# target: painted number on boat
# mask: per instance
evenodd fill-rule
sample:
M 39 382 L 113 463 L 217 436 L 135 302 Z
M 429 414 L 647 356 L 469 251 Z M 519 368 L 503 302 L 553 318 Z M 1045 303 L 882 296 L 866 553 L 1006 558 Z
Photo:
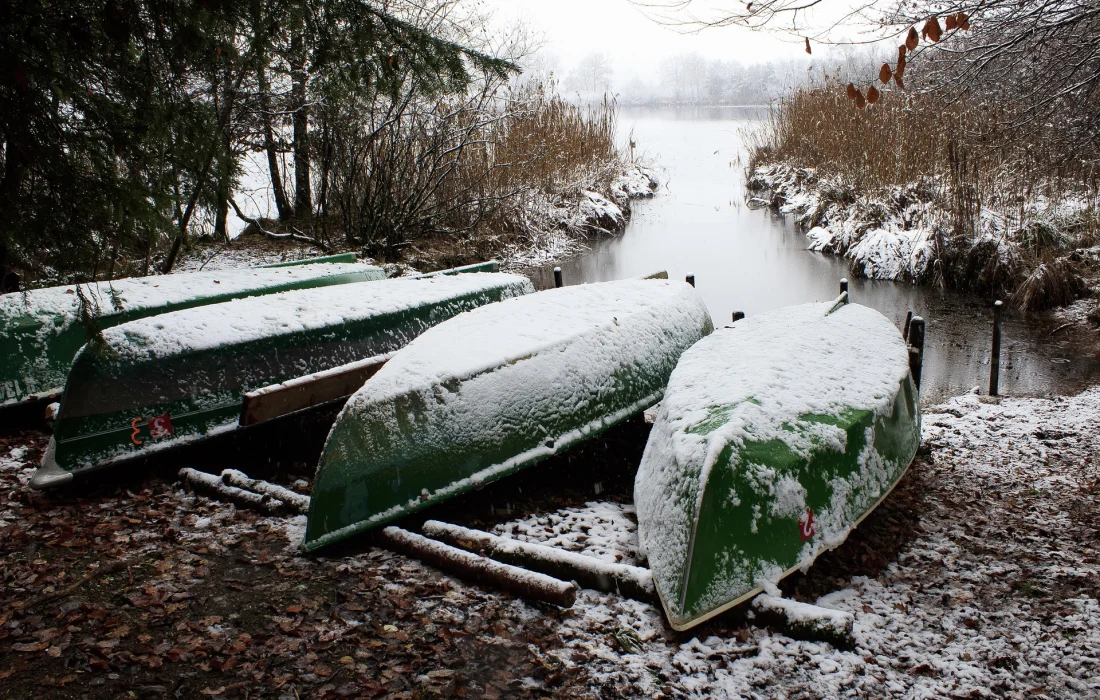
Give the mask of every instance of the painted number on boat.
M 174 433 L 174 429 L 172 424 L 170 415 L 166 413 L 149 419 L 144 425 L 147 425 L 149 429 L 149 437 L 155 440 L 167 437 Z M 139 438 L 142 426 L 142 417 L 137 417 L 132 419 L 131 424 L 133 431 L 131 435 L 131 442 L 135 445 L 141 446 L 144 441 Z
M 812 509 L 807 508 L 806 514 L 801 518 L 799 520 L 800 535 L 803 542 L 804 542 L 812 538 L 815 534 L 815 530 L 814 515 Z
M 166 413 L 150 419 L 149 422 L 150 435 L 153 440 L 164 438 L 172 435 L 174 431 L 171 420 L 170 415 Z

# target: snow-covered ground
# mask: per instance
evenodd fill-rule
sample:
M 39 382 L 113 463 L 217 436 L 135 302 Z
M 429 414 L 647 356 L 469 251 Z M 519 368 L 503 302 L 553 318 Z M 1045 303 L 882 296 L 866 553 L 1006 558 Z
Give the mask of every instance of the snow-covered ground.
M 991 400 L 971 394 L 926 411 L 923 435 L 932 455 L 917 462 L 903 487 L 922 507 L 910 541 L 880 576 L 853 576 L 813 603 L 854 615 L 855 649 L 845 652 L 825 643 L 795 640 L 766 627 L 708 624 L 698 635 L 673 636 L 655 606 L 585 590 L 561 629 L 565 647 L 554 654 L 562 664 L 586 666 L 593 684 L 603 692 L 625 695 L 687 697 L 944 697 L 1029 696 L 1083 697 L 1100 695 L 1100 531 L 1097 527 L 1096 502 L 1100 480 L 1100 390 L 1094 389 L 1072 398 Z M 593 502 L 586 506 L 533 517 L 496 527 L 499 533 L 633 565 L 638 559 L 633 507 Z
M 485 649 L 511 644 L 535 661 L 539 677 L 512 678 L 511 693 L 573 697 L 1035 697 L 1100 697 L 1100 530 L 1096 516 L 1100 482 L 1100 387 L 1073 397 L 991 399 L 970 394 L 925 411 L 923 435 L 927 450 L 893 494 L 837 551 L 822 556 L 806 575 L 797 575 L 782 585 L 786 596 L 853 615 L 853 649 L 794 639 L 773 627 L 754 624 L 750 611 L 733 612 L 683 634 L 672 633 L 655 606 L 585 589 L 569 611 L 518 601 L 440 575 L 428 567 L 376 550 L 316 559 L 302 558 L 294 547 L 302 537 L 304 519 L 255 516 L 172 487 L 158 488 L 152 497 L 165 504 L 157 512 L 177 534 L 179 544 L 160 543 L 162 524 L 133 522 L 114 542 L 169 559 L 177 546 L 209 548 L 209 556 L 230 555 L 264 532 L 283 532 L 286 548 L 270 565 L 313 578 L 342 577 L 386 586 L 368 595 L 409 599 L 411 616 L 384 626 L 383 637 L 454 628 Z M 500 535 L 559 547 L 626 564 L 638 563 L 635 517 L 632 506 L 593 501 L 583 506 L 525 516 L 494 528 Z M 6 492 L 17 493 L 32 473 L 35 450 L 19 444 L 0 456 L 0 477 Z M 324 640 L 357 640 L 368 613 L 317 608 Z M 30 509 L 46 507 L 40 501 L 10 498 L 0 510 L 0 542 L 19 531 Z M 322 646 L 310 648 L 308 668 L 360 663 L 328 657 Z M 132 495 L 123 492 L 77 512 L 108 513 Z M 548 622 L 554 633 L 516 647 L 516 630 L 543 630 Z M 16 616 L 5 627 L 21 640 L 31 618 Z M 500 622 L 487 627 L 479 620 L 489 604 Z M 325 681 L 319 669 L 297 688 Z M 487 683 L 474 693 L 497 696 Z

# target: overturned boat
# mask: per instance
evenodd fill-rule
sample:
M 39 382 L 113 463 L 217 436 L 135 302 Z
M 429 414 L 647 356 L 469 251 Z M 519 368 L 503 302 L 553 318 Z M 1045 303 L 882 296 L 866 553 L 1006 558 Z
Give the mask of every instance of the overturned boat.
M 31 483 L 37 489 L 65 484 L 77 475 L 219 434 L 351 394 L 399 348 L 432 326 L 472 308 L 534 291 L 528 279 L 512 274 L 488 273 L 407 278 L 281 293 L 168 313 L 119 325 L 102 332 L 102 341 L 91 341 L 79 352 L 70 371 L 47 452 Z
M 667 618 L 675 629 L 684 630 L 758 594 L 762 587 L 811 564 L 821 552 L 839 546 L 853 528 L 879 504 L 899 481 L 916 453 L 920 432 L 919 404 L 905 341 L 890 321 L 870 308 L 846 303 L 846 293 L 837 302 L 792 306 L 745 319 L 704 339 L 684 354 L 669 383 L 636 477 L 635 496 L 641 538 Z
M 331 431 L 320 460 L 310 503 L 304 549 L 317 549 L 523 469 L 604 430 L 659 401 L 681 353 L 713 329 L 709 313 L 694 289 L 686 283 L 655 279 L 639 279 L 558 288 L 480 308 L 438 325 L 400 351 L 348 400 Z
M 0 367 L 0 407 L 12 406 L 57 394 L 62 390 L 67 372 L 78 350 L 99 330 L 158 314 L 242 298 L 293 290 L 385 279 L 385 271 L 375 266 L 351 262 L 315 262 L 307 260 L 276 264 L 268 267 L 177 274 L 123 279 L 10 293 L 0 296 L 0 356 L 5 358 Z

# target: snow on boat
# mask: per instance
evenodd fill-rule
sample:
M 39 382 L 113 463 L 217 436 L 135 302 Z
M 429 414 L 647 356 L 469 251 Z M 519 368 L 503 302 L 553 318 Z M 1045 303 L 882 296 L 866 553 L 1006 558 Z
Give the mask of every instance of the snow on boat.
M 81 320 L 83 298 L 85 310 L 99 329 L 162 313 L 241 298 L 292 290 L 385 279 L 383 269 L 366 264 L 326 262 L 265 267 L 119 279 L 114 281 L 56 287 L 4 294 L 0 298 L 0 357 L 6 358 L 0 368 L 0 406 L 13 405 L 60 392 L 75 355 L 89 338 L 89 329 Z
M 397 279 L 283 293 L 167 313 L 105 329 L 102 344 L 90 341 L 77 355 L 67 381 L 51 441 L 31 486 L 43 489 L 69 482 L 74 475 L 224 432 L 271 416 L 255 405 L 242 416 L 242 399 L 248 394 L 254 401 L 294 392 L 297 385 L 337 380 L 337 390 L 321 400 L 350 395 L 393 352 L 433 325 L 471 308 L 534 291 L 528 279 L 515 275 L 496 273 Z
M 912 380 L 907 348 L 895 326 L 875 310 L 838 301 L 785 308 L 742 320 L 705 338 L 684 354 L 672 375 L 634 483 L 640 543 L 646 552 L 666 615 L 675 629 L 684 630 L 748 599 L 796 569 L 806 569 L 821 552 L 839 546 L 855 526 L 884 499 L 908 468 L 919 443 L 920 420 L 917 391 Z
M 519 470 L 598 433 L 658 401 L 681 353 L 712 330 L 709 313 L 694 289 L 685 283 L 662 280 L 626 280 L 555 289 L 477 309 L 434 327 L 400 351 L 347 402 L 328 437 L 314 483 L 303 548 L 313 550 L 385 523 Z

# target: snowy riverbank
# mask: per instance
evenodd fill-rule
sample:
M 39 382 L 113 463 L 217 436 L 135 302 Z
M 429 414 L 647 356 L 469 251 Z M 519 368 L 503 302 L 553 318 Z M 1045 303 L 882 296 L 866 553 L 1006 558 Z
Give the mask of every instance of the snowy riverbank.
M 420 242 L 404 251 L 402 261 L 386 266 L 392 274 L 434 270 L 493 258 L 500 260 L 504 269 L 518 271 L 566 259 L 582 252 L 598 237 L 621 234 L 630 218 L 633 200 L 653 197 L 659 184 L 655 171 L 636 164 L 608 165 L 608 172 L 598 174 L 553 193 L 534 188 L 519 196 L 516 205 L 521 212 L 522 230 L 502 232 L 486 241 L 465 239 L 460 236 L 440 236 Z M 213 243 L 194 246 L 175 267 L 176 272 L 238 268 L 320 255 L 324 252 L 313 246 L 291 240 L 270 240 L 246 229 L 245 234 L 228 245 Z M 338 246 L 336 252 L 343 252 L 346 248 Z
M 328 553 L 318 560 L 297 554 L 303 519 L 266 517 L 188 493 L 177 483 L 129 480 L 78 494 L 38 494 L 25 488 L 45 441 L 42 434 L 0 438 L 0 554 L 5 562 L 0 589 L 0 676 L 10 697 L 32 697 L 76 682 L 93 697 L 113 697 L 128 688 L 159 688 L 214 697 L 280 697 L 429 692 L 490 697 L 833 697 L 852 693 L 866 697 L 1085 696 L 1100 693 L 1100 536 L 1095 516 L 1100 479 L 1100 388 L 1071 397 L 990 399 L 968 394 L 926 411 L 923 432 L 927 450 L 888 500 L 836 550 L 781 586 L 786 596 L 852 614 L 855 648 L 845 652 L 825 643 L 796 640 L 734 612 L 681 635 L 668 630 L 657 607 L 587 590 L 571 610 L 531 604 L 452 579 L 424 565 L 376 548 Z M 584 502 L 541 491 L 540 508 L 512 511 L 518 504 L 489 500 L 510 513 L 493 528 L 504 536 L 540 541 L 623 564 L 638 561 L 629 495 L 616 502 L 603 493 L 612 461 L 633 462 L 628 445 L 645 437 L 628 434 L 629 441 L 560 457 L 587 461 L 577 468 L 600 477 Z
M 866 192 L 840 176 L 825 176 L 816 170 L 778 162 L 756 168 L 747 181 L 751 204 L 766 205 L 791 216 L 805 230 L 809 249 L 848 257 L 853 274 L 867 278 L 928 283 L 942 279 L 949 286 L 1012 297 L 1018 306 L 1032 310 L 1071 303 L 1080 296 L 1092 295 L 1100 288 L 1099 249 L 1089 238 L 1086 218 L 1093 214 L 1084 198 L 1052 202 L 1041 196 L 1019 203 L 1011 215 L 982 206 L 965 241 L 958 236 L 942 184 L 932 180 L 899 185 L 884 191 Z

